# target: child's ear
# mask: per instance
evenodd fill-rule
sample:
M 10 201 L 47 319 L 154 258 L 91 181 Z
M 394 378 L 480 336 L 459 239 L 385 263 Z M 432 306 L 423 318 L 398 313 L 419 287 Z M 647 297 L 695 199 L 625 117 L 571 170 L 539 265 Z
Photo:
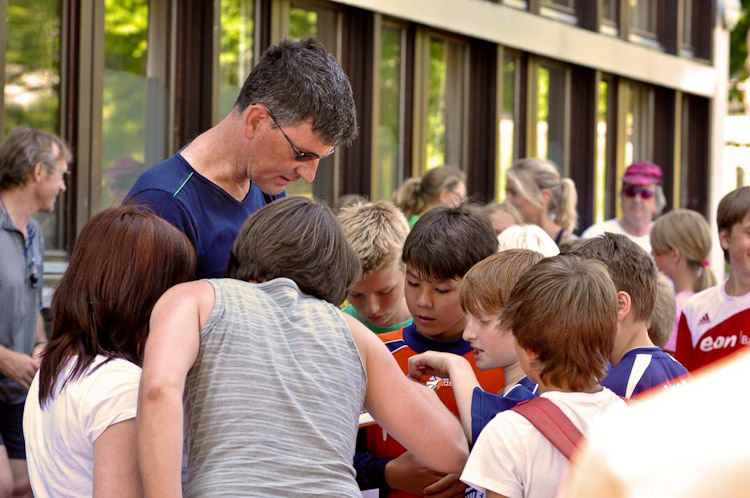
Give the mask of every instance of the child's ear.
M 622 323 L 629 314 L 632 306 L 631 298 L 627 292 L 621 291 L 617 291 L 617 305 L 618 303 L 617 319 L 618 323 Z
M 681 256 L 680 250 L 676 248 L 672 248 L 670 251 L 670 255 L 673 260 L 674 263 L 676 264 L 680 262 Z
M 724 229 L 723 229 L 719 231 L 719 238 L 721 246 L 724 250 L 728 250 L 729 246 L 730 230 Z
M 540 199 L 542 203 L 543 206 L 548 206 L 551 198 L 551 194 L 549 189 L 541 189 L 540 192 Z

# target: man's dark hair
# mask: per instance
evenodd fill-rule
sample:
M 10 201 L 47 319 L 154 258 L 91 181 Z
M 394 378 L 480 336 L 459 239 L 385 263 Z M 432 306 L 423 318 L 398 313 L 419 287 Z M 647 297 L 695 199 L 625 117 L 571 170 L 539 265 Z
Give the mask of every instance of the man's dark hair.
M 325 144 L 337 146 L 348 145 L 357 137 L 357 127 L 356 110 L 349 80 L 334 57 L 315 38 L 306 38 L 299 41 L 285 40 L 265 51 L 258 64 L 253 69 L 245 81 L 235 104 L 235 109 L 241 112 L 251 105 L 259 103 L 267 107 L 281 125 L 293 125 L 312 118 L 312 130 L 320 135 Z
M 261 282 L 283 277 L 293 280 L 303 292 L 338 306 L 343 302 L 348 291 L 360 279 L 361 269 L 359 259 L 349 244 L 339 223 L 329 208 L 318 201 L 300 196 L 291 196 L 275 201 L 256 212 L 245 222 L 236 239 L 230 254 L 225 276 L 239 280 Z
M 405 241 L 402 259 L 422 276 L 439 280 L 446 280 L 463 277 L 472 266 L 496 252 L 498 248 L 498 241 L 489 217 L 480 207 L 463 203 L 458 207 L 441 206 L 431 209 L 418 220 Z

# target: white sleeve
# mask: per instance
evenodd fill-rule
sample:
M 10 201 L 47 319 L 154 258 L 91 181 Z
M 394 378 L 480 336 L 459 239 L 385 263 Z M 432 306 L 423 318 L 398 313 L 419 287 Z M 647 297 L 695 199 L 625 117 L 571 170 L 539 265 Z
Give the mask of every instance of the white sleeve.
M 522 418 L 517 413 L 507 411 L 499 413 L 486 427 L 481 433 L 474 446 L 461 476 L 461 481 L 475 488 L 486 492 L 488 490 L 509 498 L 522 497 L 524 486 L 524 463 L 526 458 L 524 445 L 516 426 L 517 418 Z
M 119 422 L 135 418 L 137 407 L 138 392 L 141 374 L 141 368 L 125 360 L 112 360 L 89 374 L 91 385 L 86 395 L 83 405 L 84 428 L 86 436 L 92 445 L 97 438 L 110 426 Z

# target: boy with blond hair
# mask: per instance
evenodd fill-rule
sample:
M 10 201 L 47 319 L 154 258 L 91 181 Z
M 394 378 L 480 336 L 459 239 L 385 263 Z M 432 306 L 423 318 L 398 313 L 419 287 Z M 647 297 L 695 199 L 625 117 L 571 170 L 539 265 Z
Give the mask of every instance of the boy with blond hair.
M 721 359 L 750 344 L 750 260 L 750 187 L 742 187 L 729 193 L 720 201 L 717 212 L 717 221 L 719 238 L 725 259 L 729 266 L 729 277 L 725 282 L 702 291 L 691 297 L 684 307 L 678 330 L 676 356 L 691 371 Z
M 522 367 L 527 376 L 539 385 L 540 396 L 558 410 L 582 433 L 587 433 L 591 422 L 607 410 L 625 404 L 617 395 L 599 384 L 607 369 L 607 361 L 613 349 L 617 332 L 617 292 L 605 268 L 601 263 L 572 256 L 557 256 L 543 260 L 523 275 L 513 289 L 500 317 L 501 325 L 510 330 L 515 340 L 515 348 Z M 499 413 L 487 426 L 477 440 L 461 476 L 462 481 L 486 493 L 487 497 L 513 497 L 538 498 L 552 496 L 569 464 L 566 456 L 516 408 Z M 543 399 L 537 399 L 528 404 L 534 404 Z
M 495 393 L 504 386 L 503 371 L 478 371 L 471 346 L 461 337 L 468 318 L 460 306 L 459 292 L 466 273 L 474 265 L 497 251 L 497 238 L 488 216 L 479 207 L 463 204 L 455 207 L 442 206 L 431 209 L 419 219 L 405 241 L 402 259 L 406 266 L 406 281 L 405 294 L 408 308 L 415 322 L 411 325 L 379 336 L 390 350 L 405 374 L 408 372 L 408 358 L 426 351 L 438 351 L 466 357 L 472 366 L 483 389 Z M 457 474 L 442 474 L 425 467 L 378 426 L 367 427 L 367 445 L 372 459 L 370 469 L 381 469 L 380 492 L 390 497 L 420 496 L 443 493 L 447 496 L 463 492 L 466 486 L 459 482 Z M 421 379 L 434 386 L 442 402 L 458 417 L 456 400 L 449 380 L 437 376 Z
M 359 258 L 362 268 L 362 276 L 347 293 L 349 304 L 343 311 L 361 322 L 376 334 L 397 330 L 409 325 L 412 321 L 404 296 L 405 264 L 400 260 L 404 242 L 409 232 L 407 220 L 401 211 L 389 201 L 379 201 L 355 204 L 345 207 L 339 212 L 338 218 L 347 240 Z
M 409 358 L 409 374 L 417 380 L 425 375 L 434 375 L 450 379 L 456 399 L 458 409 L 465 433 L 470 442 L 475 441 L 482 430 L 495 415 L 535 396 L 538 387 L 526 377 L 520 365 L 514 348 L 512 334 L 501 326 L 499 317 L 511 291 L 518 279 L 543 258 L 538 252 L 522 249 L 510 249 L 490 256 L 473 266 L 466 275 L 460 291 L 460 303 L 468 318 L 463 337 L 472 347 L 477 369 L 503 369 L 505 385 L 498 394 L 484 391 L 480 386 L 471 364 L 465 357 L 453 354 L 430 351 Z
M 648 328 L 653 312 L 657 289 L 657 270 L 651 257 L 637 244 L 624 235 L 607 233 L 578 243 L 568 252 L 584 258 L 597 260 L 605 264 L 617 289 L 618 319 L 617 335 L 610 359 L 613 366 L 601 384 L 623 397 L 629 398 L 656 386 L 672 384 L 687 373 L 686 369 L 674 358 L 654 345 L 648 333 Z

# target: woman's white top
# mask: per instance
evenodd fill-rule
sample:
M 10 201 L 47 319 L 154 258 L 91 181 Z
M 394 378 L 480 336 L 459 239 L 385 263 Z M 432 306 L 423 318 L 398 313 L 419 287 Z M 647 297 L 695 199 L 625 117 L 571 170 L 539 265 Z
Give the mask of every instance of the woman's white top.
M 92 496 L 93 486 L 94 441 L 111 425 L 135 418 L 141 368 L 126 360 L 114 359 L 102 364 L 106 358 L 100 354 L 80 377 L 67 383 L 63 388 L 59 388 L 73 366 L 75 357 L 68 361 L 58 378 L 55 396 L 41 409 L 39 401 L 39 372 L 35 377 L 31 385 L 25 405 L 23 424 L 29 476 L 34 495 L 38 498 L 55 497 L 77 497 Z

